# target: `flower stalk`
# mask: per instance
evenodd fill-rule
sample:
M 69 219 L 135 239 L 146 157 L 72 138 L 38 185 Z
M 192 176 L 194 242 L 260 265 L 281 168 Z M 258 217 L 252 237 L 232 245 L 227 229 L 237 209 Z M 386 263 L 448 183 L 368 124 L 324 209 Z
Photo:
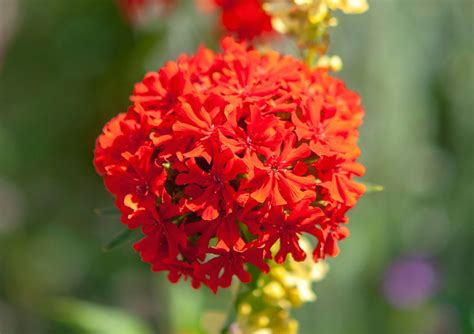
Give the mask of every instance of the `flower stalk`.
M 273 28 L 277 33 L 288 35 L 296 40 L 298 47 L 302 50 L 305 55 L 305 62 L 311 68 L 315 67 L 326 68 L 336 72 L 342 70 L 342 60 L 337 56 L 329 57 L 326 55 L 329 45 L 330 38 L 329 31 L 331 27 L 337 26 L 338 22 L 333 13 L 334 11 L 339 10 L 347 14 L 360 14 L 365 12 L 368 8 L 367 0 L 266 0 L 263 5 L 264 9 L 271 18 Z

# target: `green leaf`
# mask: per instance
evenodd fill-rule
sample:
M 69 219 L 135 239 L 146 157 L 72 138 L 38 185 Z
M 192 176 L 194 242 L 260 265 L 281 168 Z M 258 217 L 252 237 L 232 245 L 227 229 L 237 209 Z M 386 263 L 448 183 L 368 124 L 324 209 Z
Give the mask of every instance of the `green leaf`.
M 247 242 L 249 242 L 257 238 L 255 237 L 257 236 L 252 235 L 249 230 L 248 226 L 244 223 L 240 221 L 238 221 L 238 223 L 239 229 L 242 235 L 244 240 Z
M 379 192 L 384 191 L 385 187 L 383 185 L 373 184 L 375 183 L 364 182 L 360 182 L 365 185 L 366 189 L 366 193 Z
M 53 301 L 50 313 L 51 320 L 71 332 L 85 334 L 152 334 L 153 332 L 149 325 L 139 318 L 115 308 L 70 298 L 58 299 Z
M 120 214 L 117 208 L 115 207 L 106 207 L 104 208 L 98 208 L 94 209 L 94 213 L 99 216 L 117 216 Z
M 127 229 L 118 235 L 107 244 L 103 247 L 104 251 L 110 251 L 127 243 L 133 239 L 135 235 L 135 231 Z

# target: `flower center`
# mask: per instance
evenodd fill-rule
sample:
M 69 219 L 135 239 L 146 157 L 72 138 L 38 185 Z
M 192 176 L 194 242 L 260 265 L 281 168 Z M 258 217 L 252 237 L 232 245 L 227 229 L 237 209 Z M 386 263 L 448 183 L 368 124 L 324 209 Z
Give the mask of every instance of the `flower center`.
M 138 184 L 135 189 L 137 194 L 141 196 L 146 196 L 148 194 L 149 190 L 149 188 L 147 184 Z
M 321 140 L 325 139 L 326 136 L 324 127 L 320 122 L 314 130 L 314 135 L 316 138 L 317 139 Z
M 223 182 L 219 176 L 215 174 L 211 174 L 213 181 L 218 184 L 222 186 L 223 184 Z

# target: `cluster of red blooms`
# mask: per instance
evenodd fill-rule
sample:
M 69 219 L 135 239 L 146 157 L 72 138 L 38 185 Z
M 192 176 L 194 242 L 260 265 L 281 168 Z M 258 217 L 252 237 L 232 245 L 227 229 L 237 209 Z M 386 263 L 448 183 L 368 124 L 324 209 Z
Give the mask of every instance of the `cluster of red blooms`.
M 250 282 L 248 263 L 266 272 L 269 268 L 266 262 L 272 258 L 281 264 L 290 253 L 297 262 L 308 256 L 299 245 L 299 237 L 304 234 L 313 236 L 317 242 L 313 255 L 315 260 L 338 254 L 337 242 L 348 235 L 346 212 L 355 205 L 365 188 L 352 179 L 364 173 L 364 168 L 355 161 L 360 153 L 357 141 L 363 114 L 359 96 L 346 88 L 343 82 L 330 76 L 325 70 L 311 70 L 300 60 L 271 51 L 264 54 L 226 37 L 222 43 L 223 53 L 216 53 L 201 47 L 193 57 L 183 55 L 175 62 L 169 62 L 157 72 L 148 73 L 142 82 L 136 84 L 128 111 L 113 118 L 104 128 L 96 143 L 94 162 L 97 170 L 104 178 L 106 187 L 116 198 L 122 222 L 132 229 L 141 228 L 144 238 L 133 246 L 154 271 L 168 271 L 170 281 L 175 282 L 181 277 L 190 278 L 194 287 L 204 284 L 216 291 L 218 287 L 228 287 L 234 274 L 243 282 Z
M 263 10 L 261 0 L 207 0 L 217 7 L 221 10 L 220 18 L 222 26 L 228 31 L 235 34 L 240 40 L 251 39 L 272 32 L 273 30 L 270 16 Z
M 205 10 L 219 10 L 222 27 L 228 32 L 232 33 L 241 40 L 251 39 L 273 32 L 271 17 L 263 10 L 261 0 L 196 0 L 197 5 Z M 129 22 L 133 23 L 138 20 L 140 13 L 146 12 L 148 7 L 154 5 L 169 9 L 176 5 L 177 0 L 117 0 L 120 7 Z

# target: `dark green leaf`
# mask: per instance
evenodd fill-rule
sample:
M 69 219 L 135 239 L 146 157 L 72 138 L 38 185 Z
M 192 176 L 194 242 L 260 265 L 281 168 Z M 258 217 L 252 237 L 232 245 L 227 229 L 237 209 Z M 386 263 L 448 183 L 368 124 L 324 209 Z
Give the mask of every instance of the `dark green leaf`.
M 384 186 L 382 185 L 375 184 L 367 182 L 360 182 L 365 185 L 366 189 L 366 193 L 379 192 L 384 191 Z
M 118 235 L 113 239 L 106 245 L 103 247 L 104 251 L 110 251 L 118 247 L 119 247 L 133 239 L 134 235 L 135 235 L 134 231 L 130 230 L 127 229 Z
M 106 207 L 104 208 L 98 208 L 94 209 L 94 213 L 99 216 L 117 216 L 120 214 L 117 208 L 115 207 Z

